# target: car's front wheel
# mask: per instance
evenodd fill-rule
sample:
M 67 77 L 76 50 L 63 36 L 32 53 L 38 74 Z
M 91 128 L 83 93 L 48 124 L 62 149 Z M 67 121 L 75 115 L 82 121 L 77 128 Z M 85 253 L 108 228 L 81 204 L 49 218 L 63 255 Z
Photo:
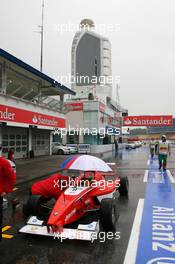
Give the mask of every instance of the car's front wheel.
M 48 199 L 40 195 L 31 195 L 29 198 L 29 199 L 25 205 L 23 207 L 23 211 L 24 215 L 29 216 L 35 216 L 39 219 L 41 220 L 45 220 L 47 219 L 49 215 L 51 210 L 46 204 L 48 200 Z
M 102 199 L 100 209 L 100 221 L 102 226 L 105 231 L 114 230 L 115 230 L 116 223 L 119 215 L 117 214 L 116 209 L 115 200 L 111 198 L 104 198 L 106 199 Z
M 121 196 L 128 196 L 129 190 L 129 182 L 128 177 L 121 177 L 120 180 L 120 185 L 118 189 Z

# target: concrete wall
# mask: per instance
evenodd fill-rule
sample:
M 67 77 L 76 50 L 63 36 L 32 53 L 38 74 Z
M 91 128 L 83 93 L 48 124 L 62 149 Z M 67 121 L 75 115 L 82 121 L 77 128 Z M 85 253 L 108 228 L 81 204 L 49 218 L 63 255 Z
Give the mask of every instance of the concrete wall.
M 101 153 L 108 152 L 112 152 L 113 148 L 114 150 L 113 144 L 108 144 L 110 145 L 91 145 L 91 152 L 92 154 Z
M 106 145 L 91 145 L 91 154 L 95 154 L 99 153 L 97 154 L 102 154 L 106 152 L 111 152 L 115 150 L 115 145 L 113 144 L 110 144 Z M 125 146 L 125 144 L 119 144 L 119 150 L 124 148 Z

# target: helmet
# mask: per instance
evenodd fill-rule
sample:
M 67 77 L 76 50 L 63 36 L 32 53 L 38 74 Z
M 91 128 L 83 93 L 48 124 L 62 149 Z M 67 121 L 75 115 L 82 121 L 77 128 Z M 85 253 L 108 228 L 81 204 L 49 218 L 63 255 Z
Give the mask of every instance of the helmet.
M 166 135 L 162 135 L 161 137 L 162 139 L 166 139 Z
M 94 171 L 86 171 L 85 176 L 86 179 L 93 179 L 94 175 Z

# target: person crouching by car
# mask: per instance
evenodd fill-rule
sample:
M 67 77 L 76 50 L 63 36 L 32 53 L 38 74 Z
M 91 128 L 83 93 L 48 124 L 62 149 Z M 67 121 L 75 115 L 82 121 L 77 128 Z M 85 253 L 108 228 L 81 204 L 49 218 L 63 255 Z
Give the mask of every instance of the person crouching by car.
M 16 174 L 9 161 L 3 157 L 1 155 L 2 148 L 0 145 L 0 242 L 2 239 L 2 231 L 3 213 L 3 197 L 8 193 L 12 192 L 16 181 Z

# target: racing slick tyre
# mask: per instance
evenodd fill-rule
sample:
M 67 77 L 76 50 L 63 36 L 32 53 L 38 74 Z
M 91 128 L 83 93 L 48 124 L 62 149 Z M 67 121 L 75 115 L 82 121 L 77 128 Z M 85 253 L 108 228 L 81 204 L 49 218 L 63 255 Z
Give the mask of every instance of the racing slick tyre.
M 50 209 L 46 206 L 44 206 L 48 199 L 42 196 L 38 195 L 31 195 L 26 205 L 24 205 L 23 209 L 23 213 L 27 216 L 31 216 L 31 215 L 35 216 L 40 220 L 46 220 L 48 218 L 50 211 Z
M 63 155 L 64 153 L 65 152 L 61 149 L 60 148 L 57 152 L 58 155 Z
M 129 190 L 129 182 L 128 177 L 121 177 L 120 180 L 120 185 L 118 189 L 118 190 L 120 194 L 120 196 L 128 196 Z
M 100 213 L 100 221 L 102 226 L 105 231 L 114 230 L 115 230 L 116 220 L 117 222 L 118 217 L 116 212 L 116 208 L 115 204 L 114 199 L 108 198 L 106 198 L 101 200 Z

